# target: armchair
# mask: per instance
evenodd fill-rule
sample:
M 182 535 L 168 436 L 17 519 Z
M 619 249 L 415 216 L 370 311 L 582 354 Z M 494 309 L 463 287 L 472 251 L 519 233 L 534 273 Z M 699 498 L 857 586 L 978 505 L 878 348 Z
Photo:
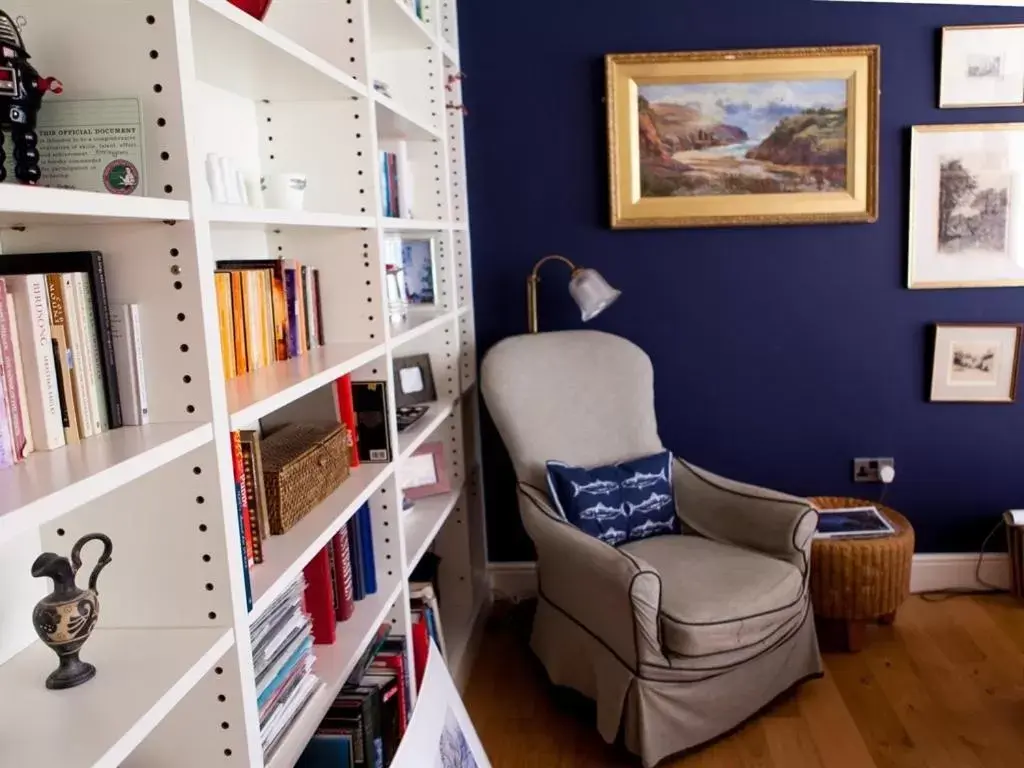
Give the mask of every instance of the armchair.
M 662 451 L 654 413 L 653 370 L 648 356 L 627 340 L 591 330 L 510 337 L 492 348 L 482 363 L 481 386 L 486 404 L 509 451 L 517 474 L 520 513 L 538 554 L 539 601 L 530 645 L 554 683 L 571 687 L 597 701 L 597 728 L 609 744 L 622 732 L 625 745 L 649 768 L 668 756 L 702 744 L 734 728 L 791 687 L 822 672 L 808 593 L 810 547 L 817 514 L 806 500 L 725 479 L 676 458 L 672 483 L 684 535 L 662 536 L 612 547 L 567 524 L 550 504 L 545 487 L 545 461 L 556 459 L 583 466 L 608 464 Z

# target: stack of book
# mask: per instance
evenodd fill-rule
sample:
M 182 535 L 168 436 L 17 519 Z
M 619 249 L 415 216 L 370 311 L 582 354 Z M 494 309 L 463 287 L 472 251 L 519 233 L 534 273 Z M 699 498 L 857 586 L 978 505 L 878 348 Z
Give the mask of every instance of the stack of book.
M 381 626 L 331 707 L 297 765 L 301 768 L 333 768 L 346 765 L 359 765 L 365 768 L 387 768 L 392 761 L 412 715 L 412 682 L 407 665 L 407 649 L 405 636 L 389 636 L 390 625 Z
M 412 174 L 409 162 L 406 141 L 390 142 L 390 147 L 380 151 L 380 165 L 383 205 L 383 216 L 395 218 L 413 218 Z
M 303 609 L 304 582 L 301 575 L 285 592 L 274 601 L 263 616 L 250 629 L 262 744 L 265 756 L 269 757 L 304 705 L 320 686 L 320 680 L 311 672 L 315 658 L 312 651 L 313 644 L 310 619 Z
M 431 638 L 442 654 L 442 658 L 447 659 L 438 600 L 433 585 L 428 582 L 409 582 L 412 625 L 412 638 L 417 687 L 422 683 L 429 654 L 430 642 Z
M 218 261 L 215 280 L 224 372 L 227 379 L 246 374 L 277 362 L 294 358 L 324 344 L 319 270 L 288 260 Z
M 35 451 L 53 450 L 122 426 L 148 423 L 139 309 L 137 305 L 109 306 L 101 252 L 78 252 L 5 255 L 0 261 L 0 467 L 11 467 Z
M 351 619 L 356 603 L 377 592 L 377 588 L 370 507 L 367 502 L 357 512 L 323 549 L 314 556 L 304 569 L 306 583 L 306 605 L 312 617 L 314 639 L 317 644 L 330 644 L 335 642 L 337 624 Z

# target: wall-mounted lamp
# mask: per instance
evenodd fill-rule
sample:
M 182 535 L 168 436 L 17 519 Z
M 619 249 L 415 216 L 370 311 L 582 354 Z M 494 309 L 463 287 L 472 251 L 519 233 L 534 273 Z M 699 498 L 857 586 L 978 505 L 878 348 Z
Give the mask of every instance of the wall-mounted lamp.
M 538 333 L 537 286 L 540 281 L 539 272 L 542 265 L 551 260 L 561 261 L 572 269 L 569 285 L 569 292 L 581 311 L 583 322 L 590 321 L 618 299 L 621 292 L 609 285 L 600 273 L 592 269 L 578 267 L 562 255 L 549 255 L 538 261 L 527 281 L 529 332 Z

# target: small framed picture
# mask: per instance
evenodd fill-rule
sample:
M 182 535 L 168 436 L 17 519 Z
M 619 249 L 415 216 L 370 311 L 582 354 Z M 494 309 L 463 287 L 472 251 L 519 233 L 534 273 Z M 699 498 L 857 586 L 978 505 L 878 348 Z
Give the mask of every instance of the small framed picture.
M 951 26 L 943 28 L 941 79 L 939 106 L 945 108 L 1012 106 L 1024 106 L 1024 25 L 991 25 L 987 26 Z
M 431 402 L 437 399 L 436 390 L 431 367 L 429 355 L 422 354 L 410 356 L 394 358 L 393 364 L 396 398 L 396 406 L 400 408 Z
M 1011 403 L 1015 400 L 1021 342 L 1022 324 L 937 324 L 936 328 L 931 393 L 931 402 Z
M 1024 286 L 1024 217 L 1020 208 L 1024 201 L 1024 123 L 914 126 L 912 130 L 908 288 L 944 288 Z
M 434 305 L 436 300 L 436 289 L 434 269 L 434 241 L 430 239 L 415 239 L 403 238 L 401 248 L 404 273 L 406 300 L 410 305 Z
M 403 492 L 408 499 L 414 500 L 447 493 L 451 491 L 451 485 L 446 473 L 443 442 L 437 441 L 423 444 L 403 465 Z

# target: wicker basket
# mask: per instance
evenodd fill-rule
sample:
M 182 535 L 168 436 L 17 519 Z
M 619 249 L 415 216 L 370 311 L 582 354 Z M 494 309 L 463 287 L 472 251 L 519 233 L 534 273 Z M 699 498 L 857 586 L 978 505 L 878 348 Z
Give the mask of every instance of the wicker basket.
M 335 490 L 349 476 L 349 454 L 347 428 L 342 425 L 291 424 L 277 431 L 264 440 L 261 445 L 263 472 L 271 534 L 276 535 L 285 533 Z

